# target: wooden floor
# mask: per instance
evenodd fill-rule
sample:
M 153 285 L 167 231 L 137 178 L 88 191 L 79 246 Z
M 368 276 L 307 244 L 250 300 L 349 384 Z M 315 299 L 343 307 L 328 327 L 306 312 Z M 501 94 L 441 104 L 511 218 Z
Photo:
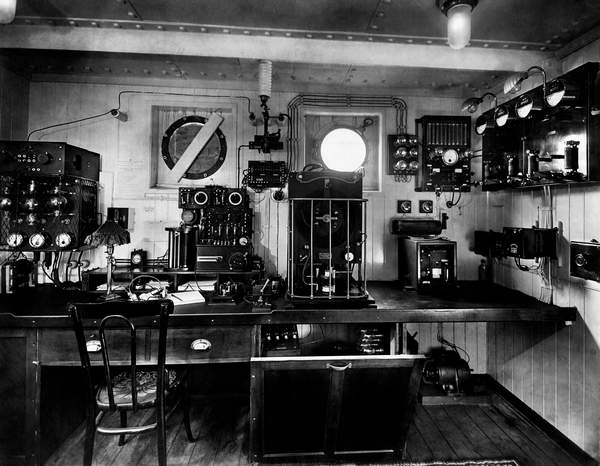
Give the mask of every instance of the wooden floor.
M 579 465 L 565 451 L 508 405 L 501 400 L 492 405 L 418 406 L 415 418 L 408 437 L 408 461 L 483 459 L 517 459 L 522 465 L 559 466 Z M 182 414 L 177 410 L 170 418 L 168 428 L 168 461 L 170 465 L 248 465 L 248 405 L 246 401 L 237 398 L 196 402 L 192 415 L 193 427 L 202 433 L 197 443 L 189 443 L 181 422 Z M 117 445 L 117 437 L 97 435 L 94 453 L 94 465 L 156 465 L 155 436 L 151 433 L 131 438 L 122 448 Z M 83 427 L 80 427 L 49 459 L 46 464 L 68 466 L 81 464 L 83 445 Z

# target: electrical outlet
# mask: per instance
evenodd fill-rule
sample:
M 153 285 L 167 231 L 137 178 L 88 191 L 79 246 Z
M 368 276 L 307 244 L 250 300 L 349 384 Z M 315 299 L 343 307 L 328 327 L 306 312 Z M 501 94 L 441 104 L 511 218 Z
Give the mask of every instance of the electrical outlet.
M 411 213 L 412 211 L 412 201 L 410 200 L 398 200 L 397 203 L 397 213 L 403 213 L 401 214 Z
M 419 200 L 419 213 L 423 213 L 428 214 L 433 213 L 433 201 L 431 200 Z

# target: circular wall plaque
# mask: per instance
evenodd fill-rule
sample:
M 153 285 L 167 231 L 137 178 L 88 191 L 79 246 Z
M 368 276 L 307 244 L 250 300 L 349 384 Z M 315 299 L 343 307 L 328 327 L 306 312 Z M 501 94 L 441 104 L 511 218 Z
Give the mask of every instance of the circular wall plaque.
M 172 169 L 181 157 L 207 121 L 207 119 L 200 116 L 192 115 L 181 118 L 169 126 L 164 135 L 162 141 L 162 158 L 167 166 Z M 202 179 L 211 175 L 217 171 L 225 161 L 227 149 L 225 136 L 221 130 L 217 128 L 201 151 L 197 155 L 195 160 L 183 176 L 188 179 Z

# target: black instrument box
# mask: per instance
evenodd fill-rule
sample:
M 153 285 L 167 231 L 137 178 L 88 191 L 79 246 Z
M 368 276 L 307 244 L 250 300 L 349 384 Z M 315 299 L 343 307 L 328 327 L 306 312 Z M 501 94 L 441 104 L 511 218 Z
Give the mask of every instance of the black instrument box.
M 0 141 L 0 173 L 13 175 L 20 174 L 30 176 L 56 176 L 65 175 L 98 181 L 100 169 L 100 155 L 91 151 L 62 142 L 18 141 Z

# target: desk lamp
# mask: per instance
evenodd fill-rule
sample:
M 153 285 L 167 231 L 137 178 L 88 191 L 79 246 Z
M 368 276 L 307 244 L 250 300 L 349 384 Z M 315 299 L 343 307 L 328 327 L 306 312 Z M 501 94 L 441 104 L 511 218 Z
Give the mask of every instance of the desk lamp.
M 85 243 L 93 247 L 106 246 L 107 266 L 107 288 L 104 300 L 118 299 L 119 295 L 112 293 L 112 272 L 114 264 L 113 254 L 115 245 L 121 245 L 130 243 L 130 236 L 128 231 L 123 228 L 111 218 L 103 223 L 100 227 L 85 239 Z

